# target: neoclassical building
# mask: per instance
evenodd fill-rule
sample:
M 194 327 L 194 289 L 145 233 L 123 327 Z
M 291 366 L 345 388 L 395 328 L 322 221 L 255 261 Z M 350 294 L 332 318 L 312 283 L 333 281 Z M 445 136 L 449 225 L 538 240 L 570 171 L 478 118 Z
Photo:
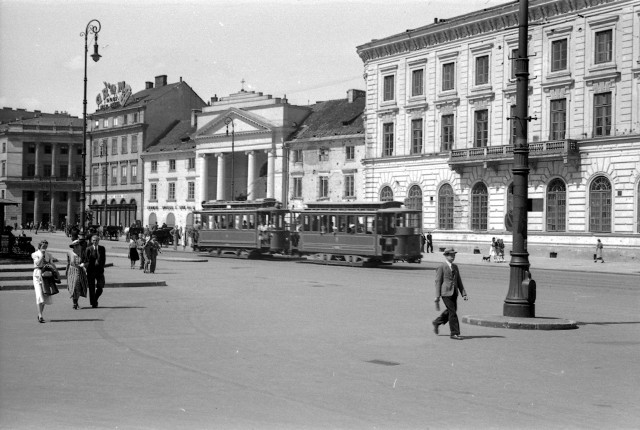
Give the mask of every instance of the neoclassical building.
M 397 199 L 422 208 L 424 229 L 433 231 L 435 243 L 454 245 L 459 248 L 488 247 L 492 237 L 502 237 L 508 244 L 511 239 L 512 182 L 515 91 L 515 59 L 518 47 L 518 2 L 510 3 L 442 21 L 363 44 L 356 49 L 364 64 L 367 98 L 365 111 L 366 151 L 364 161 L 366 199 Z M 640 258 L 640 2 L 631 0 L 529 0 L 529 88 L 528 95 L 529 176 L 528 251 L 590 254 L 598 236 L 619 257 Z

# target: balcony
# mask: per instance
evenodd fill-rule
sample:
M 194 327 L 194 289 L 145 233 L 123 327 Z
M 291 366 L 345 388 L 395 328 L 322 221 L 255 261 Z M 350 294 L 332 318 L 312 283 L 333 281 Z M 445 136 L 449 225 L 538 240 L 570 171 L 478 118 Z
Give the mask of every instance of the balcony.
M 513 145 L 506 145 L 504 146 L 492 146 L 476 148 L 458 149 L 450 151 L 448 163 L 451 169 L 459 173 L 466 167 L 478 165 L 496 170 L 498 165 L 513 162 Z M 568 139 L 563 140 L 559 140 L 529 143 L 529 158 L 530 164 L 535 165 L 538 161 L 547 160 L 557 160 L 562 159 L 565 164 L 571 164 L 575 167 L 579 160 L 578 153 L 578 144 L 576 140 Z

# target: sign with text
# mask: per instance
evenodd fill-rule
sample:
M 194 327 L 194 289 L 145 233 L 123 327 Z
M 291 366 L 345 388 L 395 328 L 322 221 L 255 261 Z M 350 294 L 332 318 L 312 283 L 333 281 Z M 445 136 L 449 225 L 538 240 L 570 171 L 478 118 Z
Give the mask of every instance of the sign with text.
M 104 87 L 100 93 L 96 96 L 97 110 L 101 110 L 109 108 L 113 108 L 124 107 L 132 94 L 131 86 L 124 81 L 120 81 L 117 85 L 104 82 Z

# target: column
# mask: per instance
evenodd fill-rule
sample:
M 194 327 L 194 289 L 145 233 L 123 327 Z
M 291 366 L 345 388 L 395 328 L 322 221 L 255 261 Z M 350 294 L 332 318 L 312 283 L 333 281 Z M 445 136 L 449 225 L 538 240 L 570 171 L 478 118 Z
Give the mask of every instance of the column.
M 57 229 L 58 225 L 58 215 L 56 210 L 57 198 L 57 192 L 52 189 L 51 191 L 50 200 L 50 225 L 54 225 Z
M 73 159 L 72 154 L 74 151 L 74 145 L 69 144 L 68 147 L 68 160 L 67 164 L 68 164 L 67 172 L 67 176 L 68 178 L 72 178 L 74 173 L 73 166 Z
M 275 163 L 275 155 L 274 151 L 268 151 L 267 156 L 268 154 L 268 161 L 267 184 L 267 198 L 274 198 L 275 176 L 274 161 Z
M 249 151 L 245 154 L 247 154 L 248 165 L 247 172 L 248 170 L 247 181 L 247 200 L 254 200 L 255 198 L 254 192 L 255 184 L 255 151 Z
M 58 170 L 59 170 L 57 165 L 58 161 L 58 155 L 59 147 L 56 143 L 52 143 L 51 158 L 51 176 L 53 177 L 57 177 L 58 175 Z
M 74 192 L 70 190 L 67 194 L 67 202 L 66 200 L 67 208 L 67 218 L 65 222 L 68 226 L 74 223 L 75 219 L 74 215 L 72 211 L 72 204 Z
M 199 202 L 208 201 L 208 179 L 209 169 L 207 155 L 205 154 L 199 154 L 198 161 L 200 165 L 197 170 L 199 174 L 200 180 L 200 195 Z
M 38 224 L 41 220 L 40 203 L 40 191 L 35 189 L 34 194 L 34 216 L 33 223 L 34 221 L 34 226 Z
M 37 177 L 42 175 L 42 167 L 40 166 L 41 162 L 41 148 L 42 144 L 38 142 L 39 143 L 35 143 L 35 176 Z
M 225 200 L 225 158 L 224 153 L 220 153 L 215 155 L 218 157 L 217 182 L 217 191 L 216 200 Z

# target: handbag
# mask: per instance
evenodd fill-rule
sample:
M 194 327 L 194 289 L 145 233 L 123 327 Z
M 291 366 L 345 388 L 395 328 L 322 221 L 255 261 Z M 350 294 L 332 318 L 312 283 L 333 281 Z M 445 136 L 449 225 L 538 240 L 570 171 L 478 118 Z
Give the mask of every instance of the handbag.
M 52 277 L 47 277 L 49 278 L 43 278 L 42 288 L 43 290 L 43 294 L 48 295 L 54 295 L 59 293 L 58 287 Z

